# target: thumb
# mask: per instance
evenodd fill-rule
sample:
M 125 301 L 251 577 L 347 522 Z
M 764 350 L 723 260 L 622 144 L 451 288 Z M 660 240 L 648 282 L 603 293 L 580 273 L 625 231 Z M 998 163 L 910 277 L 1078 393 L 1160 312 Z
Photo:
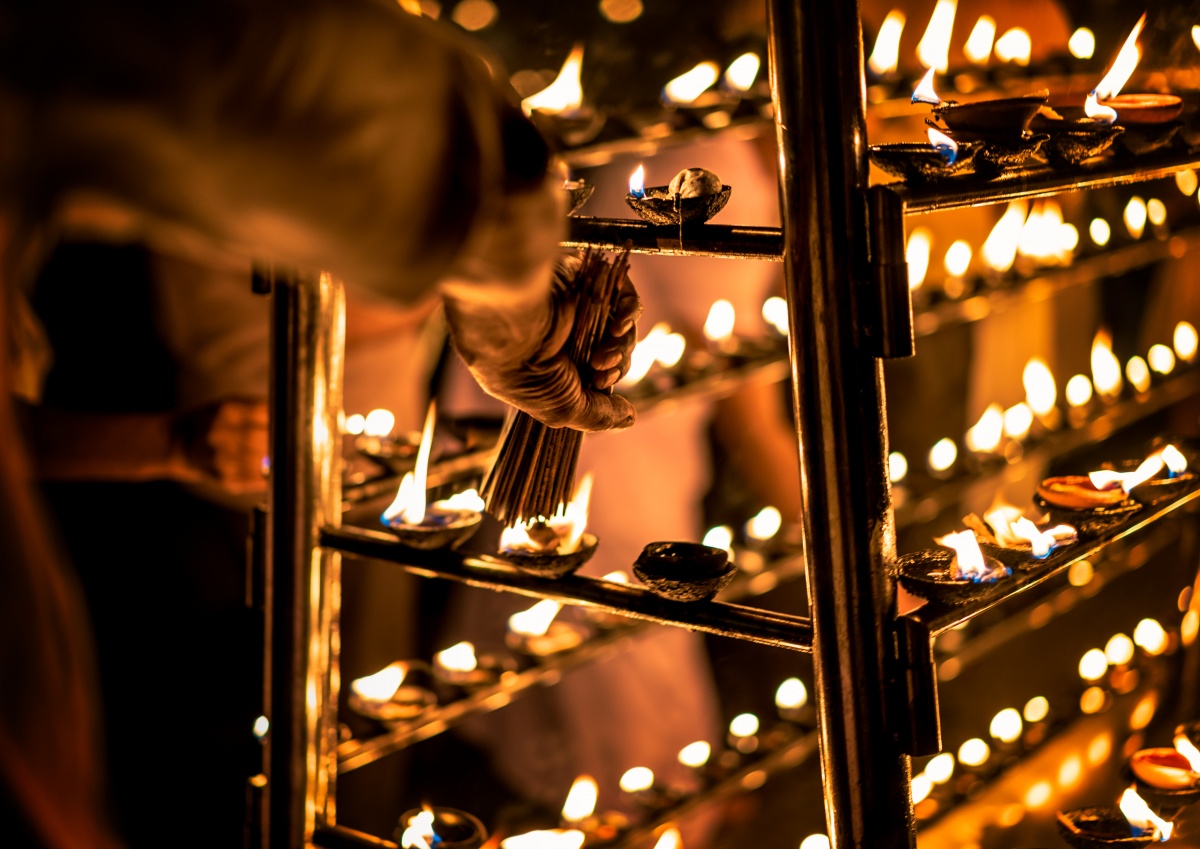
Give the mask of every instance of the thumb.
M 625 429 L 632 426 L 636 420 L 636 411 L 631 402 L 622 396 L 585 390 L 580 400 L 580 406 L 569 426 L 582 431 L 591 432 L 618 429 Z

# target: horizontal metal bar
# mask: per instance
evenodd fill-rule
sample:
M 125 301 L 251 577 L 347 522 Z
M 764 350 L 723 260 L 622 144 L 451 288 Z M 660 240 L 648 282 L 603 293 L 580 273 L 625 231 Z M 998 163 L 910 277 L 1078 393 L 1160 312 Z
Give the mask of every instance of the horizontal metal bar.
M 347 553 L 390 562 L 420 576 L 443 578 L 478 587 L 596 608 L 611 613 L 801 652 L 812 652 L 812 623 L 807 618 L 715 601 L 686 603 L 665 599 L 639 587 L 572 575 L 552 580 L 523 573 L 509 565 L 485 556 L 474 557 L 447 550 L 424 551 L 406 547 L 389 534 L 352 527 L 326 528 L 321 530 L 320 545 Z
M 655 225 L 635 219 L 616 219 L 573 216 L 568 218 L 569 232 L 567 239 L 559 244 L 568 248 L 594 247 L 612 251 L 620 250 L 628 244 L 633 253 L 751 259 L 782 261 L 782 231 L 776 227 L 733 226 L 718 224 L 689 225 L 683 228 Z
M 537 665 L 523 671 L 505 675 L 502 682 L 474 691 L 462 698 L 426 712 L 416 719 L 399 725 L 373 737 L 345 741 L 337 747 L 338 771 L 342 774 L 367 765 L 395 752 L 439 734 L 468 718 L 506 705 L 521 692 L 542 684 L 570 669 L 620 653 L 624 647 L 620 644 L 641 630 L 636 627 L 626 627 L 589 639 L 579 647 L 568 652 L 539 659 Z
M 1126 158 L 1108 158 L 1073 168 L 1056 168 L 1041 166 L 1008 171 L 996 179 L 985 180 L 975 175 L 964 175 L 925 185 L 892 184 L 888 187 L 902 196 L 906 213 L 922 213 L 946 209 L 993 204 L 1023 198 L 1046 196 L 1067 192 L 1123 185 L 1169 177 L 1182 170 L 1200 168 L 1200 155 L 1169 152 Z
M 1098 539 L 1066 546 L 1053 553 L 1040 565 L 1029 571 L 1016 571 L 1004 580 L 1008 587 L 1002 594 L 992 598 L 959 606 L 946 605 L 928 601 L 919 607 L 903 614 L 926 629 L 934 637 L 987 611 L 1015 596 L 1056 576 L 1078 561 L 1094 557 L 1114 542 L 1141 531 L 1169 514 L 1200 497 L 1200 485 L 1194 485 L 1192 489 L 1181 496 L 1159 505 L 1146 506 L 1127 523 L 1103 535 Z
M 401 849 L 395 842 L 380 838 L 349 828 L 337 825 L 319 824 L 315 828 L 312 840 L 312 845 L 326 849 Z
M 1083 447 L 1102 441 L 1116 431 L 1140 421 L 1200 392 L 1200 370 L 1193 370 L 1177 376 L 1154 388 L 1145 396 L 1122 400 L 1079 427 L 1065 426 L 1026 446 L 1023 457 L 1015 463 L 1007 463 L 998 457 L 990 467 L 978 474 L 964 475 L 941 484 L 931 491 L 923 493 L 914 488 L 907 492 L 905 503 L 895 511 L 898 528 L 924 522 L 952 506 L 958 505 L 968 490 L 978 490 L 982 484 L 994 480 L 997 487 L 1002 481 L 1017 479 L 1020 475 L 1046 467 L 1053 459 Z M 931 499 L 935 507 L 931 510 L 927 505 Z

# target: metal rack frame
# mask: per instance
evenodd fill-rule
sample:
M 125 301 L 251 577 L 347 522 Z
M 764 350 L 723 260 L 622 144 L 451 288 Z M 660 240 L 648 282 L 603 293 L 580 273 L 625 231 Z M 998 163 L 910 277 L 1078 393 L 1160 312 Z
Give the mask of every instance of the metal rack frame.
M 340 386 L 344 306 L 339 286 L 327 276 L 306 278 L 280 271 L 273 272 L 271 480 L 265 567 L 267 630 L 266 846 L 277 848 L 392 845 L 336 825 L 338 653 L 338 602 L 341 552 L 388 560 L 414 573 L 600 608 L 612 612 L 813 654 L 819 742 L 828 830 L 833 849 L 912 849 L 916 841 L 910 797 L 910 756 L 934 751 L 939 743 L 933 635 L 986 607 L 950 613 L 929 606 L 899 617 L 893 578 L 896 527 L 887 472 L 888 438 L 881 358 L 911 354 L 914 332 L 904 259 L 904 215 L 1151 179 L 1200 165 L 1198 158 L 1166 154 L 1130 163 L 1106 162 L 1068 173 L 1032 168 L 990 183 L 964 177 L 927 190 L 894 185 L 868 188 L 863 51 L 857 3 L 768 0 L 770 81 L 779 154 L 782 228 L 708 226 L 670 235 L 636 222 L 574 218 L 569 245 L 619 246 L 629 241 L 638 252 L 782 260 L 788 306 L 790 367 L 799 446 L 810 619 L 720 603 L 669 603 L 642 590 L 578 577 L 546 582 L 487 559 L 412 550 L 381 534 L 342 527 L 339 448 Z M 999 602 L 1067 567 L 1067 560 L 1028 580 L 1019 580 Z M 1131 532 L 1197 496 L 1195 492 L 1148 513 Z

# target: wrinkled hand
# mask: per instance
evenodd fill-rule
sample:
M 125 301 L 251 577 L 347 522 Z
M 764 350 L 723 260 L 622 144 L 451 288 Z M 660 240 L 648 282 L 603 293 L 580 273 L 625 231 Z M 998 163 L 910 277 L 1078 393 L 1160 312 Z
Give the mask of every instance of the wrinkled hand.
M 264 461 L 268 454 L 268 411 L 265 402 L 248 400 L 226 400 L 205 407 L 184 417 L 179 423 L 186 473 L 181 476 L 192 482 L 214 484 L 233 495 L 265 491 Z
M 567 282 L 579 268 L 579 258 L 568 256 L 560 259 L 555 270 L 549 319 L 533 331 L 543 340 L 526 360 L 506 364 L 491 358 L 464 356 L 475 378 L 486 391 L 553 427 L 571 427 L 585 432 L 627 428 L 635 422 L 636 414 L 632 404 L 625 398 L 607 391 L 628 371 L 633 348 L 636 343 L 636 321 L 641 312 L 641 302 L 627 275 L 619 284 L 619 296 L 607 329 L 583 373 L 570 360 L 567 345 L 575 317 L 576 303 L 568 293 Z

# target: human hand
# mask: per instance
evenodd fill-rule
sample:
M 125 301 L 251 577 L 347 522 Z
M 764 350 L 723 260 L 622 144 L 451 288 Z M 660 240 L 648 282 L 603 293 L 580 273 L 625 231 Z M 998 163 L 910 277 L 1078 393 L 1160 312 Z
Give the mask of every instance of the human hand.
M 628 275 L 619 282 L 617 301 L 605 332 L 583 372 L 571 360 L 567 348 L 577 308 L 569 283 L 580 267 L 580 259 L 566 255 L 556 264 L 547 317 L 525 329 L 524 334 L 532 340 L 531 353 L 518 359 L 480 355 L 461 343 L 463 338 L 471 339 L 470 329 L 461 334 L 456 327 L 455 338 L 466 363 L 484 390 L 552 427 L 571 427 L 584 432 L 626 428 L 633 424 L 637 416 L 630 401 L 608 391 L 629 369 L 631 353 L 636 343 L 636 321 L 641 312 L 641 302 Z M 472 318 L 448 310 L 452 327 Z
M 177 421 L 179 440 L 178 477 L 188 482 L 214 484 L 229 493 L 237 495 L 265 491 L 264 462 L 268 455 L 268 411 L 263 401 L 237 399 L 217 402 L 188 414 Z

